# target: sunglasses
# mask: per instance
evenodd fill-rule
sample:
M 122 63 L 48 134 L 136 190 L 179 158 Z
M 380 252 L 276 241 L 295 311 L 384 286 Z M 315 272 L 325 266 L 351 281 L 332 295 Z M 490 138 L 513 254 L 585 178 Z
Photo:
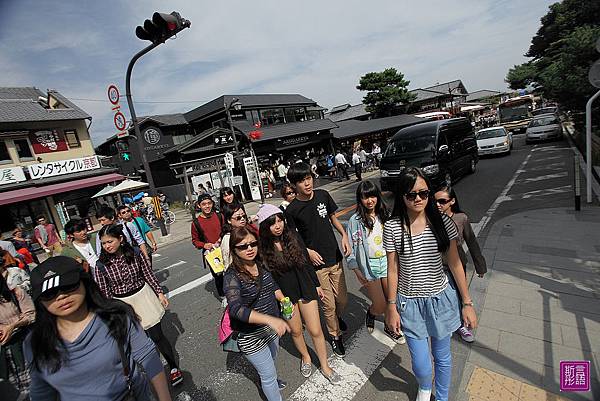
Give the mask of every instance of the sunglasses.
M 234 246 L 234 248 L 241 251 L 246 250 L 249 248 L 254 248 L 258 246 L 258 241 L 252 241 L 252 242 L 245 244 L 238 245 Z
M 414 192 L 410 192 L 406 194 L 405 193 L 405 198 L 410 201 L 415 201 L 417 197 L 418 196 L 421 200 L 425 200 L 429 198 L 430 192 L 429 190 L 420 190 L 422 191 Z
M 441 205 L 445 205 L 451 201 L 451 199 L 439 198 L 441 199 L 436 199 L 436 203 L 440 204 Z
M 236 221 L 247 220 L 247 216 L 245 215 L 241 215 L 239 216 L 233 216 L 232 219 Z
M 286 191 L 285 196 L 295 195 L 297 193 L 293 192 L 287 192 Z
M 56 298 L 60 293 L 67 294 L 71 293 L 77 290 L 80 286 L 80 282 L 69 285 L 56 287 L 46 291 L 39 296 L 40 300 L 45 301 L 50 301 Z

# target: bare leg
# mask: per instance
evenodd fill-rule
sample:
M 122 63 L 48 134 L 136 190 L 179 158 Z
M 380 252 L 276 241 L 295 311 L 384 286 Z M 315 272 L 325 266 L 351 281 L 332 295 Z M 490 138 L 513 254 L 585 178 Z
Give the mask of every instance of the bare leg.
M 365 286 L 367 290 L 368 296 L 372 303 L 369 309 L 371 314 L 374 316 L 378 316 L 382 315 L 385 311 L 386 307 L 385 292 L 384 292 L 387 287 L 387 283 L 385 279 L 380 279 L 368 282 Z
M 309 353 L 307 347 L 303 334 L 302 324 L 302 320 L 299 305 L 303 302 L 299 302 L 293 306 L 296 312 L 288 322 L 291 329 L 291 333 L 294 344 L 296 348 L 301 355 L 302 361 L 305 363 L 311 363 L 311 358 Z
M 321 369 L 325 375 L 329 376 L 331 374 L 332 370 L 328 363 L 325 339 L 321 326 L 318 308 L 318 304 L 316 300 L 305 303 L 301 301 L 298 303 L 301 314 L 306 326 L 307 331 L 312 338 L 316 353 L 320 363 Z

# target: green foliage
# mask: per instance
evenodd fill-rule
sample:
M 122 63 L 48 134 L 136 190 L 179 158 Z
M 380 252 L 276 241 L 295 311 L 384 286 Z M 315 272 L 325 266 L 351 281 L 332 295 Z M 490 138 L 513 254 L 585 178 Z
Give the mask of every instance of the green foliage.
M 600 59 L 600 54 L 595 51 L 595 42 L 600 36 L 600 0 L 564 0 L 550 6 L 549 12 L 541 19 L 541 26 L 533 38 L 526 56 L 533 59 L 528 62 L 514 67 L 509 70 L 505 80 L 512 89 L 519 89 L 531 85 L 538 88 L 546 98 L 558 101 L 567 108 L 575 111 L 583 109 L 587 100 L 595 91 L 589 82 L 587 77 L 589 69 L 595 60 Z
M 393 68 L 388 68 L 381 72 L 370 72 L 361 77 L 357 89 L 363 91 L 367 91 L 367 94 L 363 97 L 363 102 L 366 106 L 368 112 L 386 116 L 391 116 L 398 107 L 406 104 L 415 99 L 416 96 L 408 91 L 407 87 L 410 81 L 404 79 L 404 75 Z

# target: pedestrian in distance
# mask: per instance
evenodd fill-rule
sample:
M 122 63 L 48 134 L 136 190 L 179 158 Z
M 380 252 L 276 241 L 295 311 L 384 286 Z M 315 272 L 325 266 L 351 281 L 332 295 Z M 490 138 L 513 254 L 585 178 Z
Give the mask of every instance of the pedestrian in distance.
M 286 182 L 282 185 L 280 193 L 283 199 L 279 207 L 282 211 L 286 211 L 285 210 L 290 203 L 296 198 L 296 194 L 295 190 L 292 185 Z
M 38 224 L 34 229 L 34 236 L 36 240 L 40 245 L 48 254 L 48 256 L 52 256 L 59 255 L 62 249 L 63 242 L 55 226 L 47 221 L 46 217 L 42 215 L 39 215 L 36 220 Z
M 329 341 L 336 357 L 345 357 L 345 350 L 341 333 L 347 330 L 347 326 L 341 316 L 347 304 L 347 291 L 344 272 L 342 264 L 343 256 L 349 256 L 351 250 L 346 232 L 335 215 L 338 207 L 328 192 L 323 190 L 313 188 L 313 176 L 309 165 L 305 163 L 299 163 L 293 165 L 288 172 L 288 179 L 294 185 L 297 195 L 287 208 L 285 212 L 287 222 L 291 230 L 296 229 L 306 246 L 310 261 L 314 267 L 322 290 L 324 294 L 323 309 L 329 336 Z M 342 237 L 342 247 L 343 255 L 340 251 L 337 240 L 333 231 L 334 227 Z
M 320 364 L 320 370 L 324 377 L 333 384 L 341 383 L 341 377 L 329 366 L 325 340 L 320 321 L 318 305 L 318 299 L 323 299 L 324 295 L 314 269 L 310 261 L 305 247 L 297 233 L 286 226 L 283 212 L 274 205 L 263 204 L 258 211 L 259 233 L 259 247 L 261 259 L 284 294 L 289 297 L 294 307 L 295 312 L 289 322 L 293 341 L 296 348 L 301 355 L 300 372 L 306 378 L 310 377 L 312 370 L 311 358 L 303 334 L 303 319 L 306 328 L 313 341 Z
M 362 175 L 361 177 L 362 171 L 362 164 L 360 156 L 359 151 L 358 149 L 355 149 L 352 156 L 352 161 L 354 168 L 356 177 L 356 181 L 361 181 L 362 179 Z
M 98 238 L 96 233 L 89 234 L 88 231 L 86 222 L 80 219 L 73 218 L 66 223 L 64 228 L 67 236 L 67 242 L 60 255 L 76 259 L 80 263 L 86 262 L 93 279 L 96 274 L 96 269 L 99 258 L 99 253 L 96 253 Z
M 439 211 L 451 217 L 458 229 L 458 237 L 457 241 L 458 251 L 464 270 L 465 278 L 467 273 L 466 269 L 468 261 L 466 254 L 463 248 L 463 244 L 466 244 L 474 264 L 474 267 L 478 277 L 483 278 L 487 270 L 486 262 L 471 226 L 468 216 L 460 208 L 456 194 L 453 188 L 445 186 L 439 189 L 435 194 L 436 203 Z M 470 343 L 474 342 L 474 336 L 471 330 L 463 324 L 458 330 L 460 337 L 466 342 Z M 447 271 L 448 263 L 445 257 L 443 261 Z M 452 274 L 448 279 L 453 280 Z M 460 304 L 461 299 L 459 297 L 459 306 Z
M 117 212 L 119 217 L 122 222 L 131 223 L 136 227 L 138 231 L 141 235 L 148 250 L 150 254 L 157 251 L 158 245 L 156 240 L 153 235 L 151 227 L 147 224 L 146 220 L 141 217 L 134 217 L 132 211 L 130 207 L 126 205 L 122 205 L 117 208 Z
M 225 268 L 226 269 L 231 265 L 231 250 L 229 246 L 229 242 L 231 230 L 242 227 L 247 227 L 254 234 L 258 237 L 258 229 L 254 225 L 249 223 L 247 215 L 242 204 L 238 203 L 234 203 L 230 204 L 227 204 L 222 210 L 224 222 L 222 232 L 220 243 L 221 251 Z
M 36 310 L 36 323 L 25 343 L 25 356 L 31 367 L 31 379 L 30 396 L 32 401 L 51 401 L 56 400 L 83 401 L 92 399 L 100 401 L 120 401 L 126 399 L 152 400 L 150 385 L 160 401 L 171 401 L 166 379 L 160 359 L 153 342 L 146 335 L 137 321 L 136 312 L 128 305 L 120 301 L 104 297 L 97 285 L 74 259 L 58 255 L 45 261 L 32 271 L 33 298 Z
M 291 330 L 288 323 L 280 317 L 280 311 L 278 301 L 283 301 L 284 295 L 268 270 L 263 267 L 258 257 L 258 241 L 256 236 L 245 227 L 233 229 L 230 239 L 230 248 L 233 249 L 231 266 L 225 273 L 225 291 L 228 303 L 230 320 L 232 329 L 238 332 L 237 342 L 240 351 L 256 369 L 260 377 L 262 390 L 268 401 L 282 401 L 280 390 L 284 388 L 286 383 L 278 378 L 275 363 L 278 350 L 279 338 Z
M 40 262 L 34 250 L 32 245 L 32 241 L 29 237 L 24 235 L 23 227 L 16 227 L 13 231 L 11 240 L 17 252 L 25 256 L 30 255 L 34 262 L 32 263 L 39 264 Z
M 23 344 L 29 328 L 35 319 L 35 309 L 32 301 L 25 289 L 18 286 L 11 288 L 9 284 L 9 273 L 6 267 L 0 266 L 0 379 L 9 382 L 19 394 L 20 399 L 27 399 L 31 379 L 28 365 L 23 357 Z M 13 257 L 7 253 L 7 257 Z
M 477 318 L 468 289 L 457 248 L 458 232 L 452 218 L 439 213 L 434 203 L 429 181 L 420 169 L 411 167 L 404 170 L 394 191 L 395 201 L 391 219 L 385 223 L 383 241 L 388 263 L 388 280 L 386 324 L 398 334 L 402 327 L 410 352 L 413 372 L 419 384 L 417 401 L 430 401 L 432 389 L 431 353 L 434 359 L 436 400 L 447 401 L 451 382 L 452 362 L 450 343 L 452 333 L 462 326 L 456 290 L 449 282 L 442 265 L 442 254 L 447 253 L 448 265 L 462 299 L 462 319 L 466 327 L 473 328 L 477 327 Z
M 120 220 L 114 209 L 104 204 L 96 214 L 96 216 L 101 225 L 104 226 L 115 224 L 122 226 L 125 239 L 134 249 L 138 249 L 149 262 L 151 257 L 145 241 L 141 234 L 133 223 Z M 99 256 L 101 252 L 101 245 L 100 241 L 97 241 L 96 246 L 96 252 Z
M 151 267 L 145 258 L 125 241 L 121 226 L 110 225 L 102 228 L 98 235 L 103 247 L 99 260 L 103 265 L 96 269 L 96 280 L 103 295 L 108 298 L 116 298 L 131 306 L 140 319 L 140 323 L 148 336 L 152 339 L 167 362 L 170 372 L 171 385 L 177 385 L 183 381 L 183 377 L 176 361 L 173 349 L 162 330 L 161 321 L 169 302 L 164 293 Z
M 347 171 L 348 163 L 346 158 L 342 152 L 341 150 L 342 149 L 338 150 L 336 155 L 334 159 L 337 172 L 337 175 L 338 181 L 343 181 L 344 176 L 346 180 L 350 179 L 349 175 Z
M 387 277 L 387 259 L 385 250 L 383 246 L 383 228 L 385 223 L 391 216 L 383 200 L 380 189 L 370 181 L 363 181 L 358 186 L 356 192 L 356 212 L 350 217 L 347 227 L 347 234 L 350 242 L 351 252 L 347 259 L 348 267 L 353 270 L 359 282 L 367 291 L 371 304 L 367 309 L 365 319 L 365 326 L 371 334 L 374 330 L 376 317 L 383 315 L 386 309 Z M 389 326 L 384 326 L 385 333 L 398 343 L 403 345 L 406 341 L 402 333 L 396 334 Z

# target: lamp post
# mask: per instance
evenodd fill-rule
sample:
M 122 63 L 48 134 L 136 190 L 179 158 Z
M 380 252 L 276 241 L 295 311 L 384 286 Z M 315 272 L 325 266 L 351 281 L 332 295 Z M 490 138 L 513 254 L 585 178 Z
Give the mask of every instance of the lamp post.
M 224 106 L 228 121 L 231 133 L 233 137 L 234 145 L 234 158 L 237 160 L 241 175 L 242 171 L 242 162 L 240 156 L 237 140 L 232 121 L 232 119 L 230 111 L 232 108 L 237 111 L 241 110 L 242 104 L 238 98 L 233 98 L 228 104 L 224 96 Z

